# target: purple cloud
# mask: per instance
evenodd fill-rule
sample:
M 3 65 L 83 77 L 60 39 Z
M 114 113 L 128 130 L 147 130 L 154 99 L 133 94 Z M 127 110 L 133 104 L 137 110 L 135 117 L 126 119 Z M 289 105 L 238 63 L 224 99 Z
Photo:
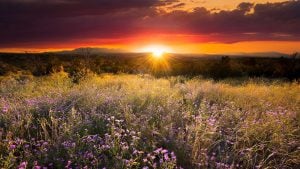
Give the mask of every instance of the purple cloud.
M 0 47 L 10 47 L 19 46 L 29 43 L 62 42 L 77 39 L 87 40 L 92 38 L 97 39 L 106 39 L 113 38 L 134 37 L 137 33 L 150 32 L 158 32 L 171 34 L 207 35 L 211 36 L 211 41 L 230 42 L 260 40 L 300 40 L 300 1 L 296 0 L 277 3 L 256 4 L 248 3 L 242 3 L 233 10 L 224 10 L 217 12 L 211 11 L 202 7 L 195 8 L 192 12 L 181 10 L 177 10 L 170 12 L 160 11 L 157 7 L 183 5 L 177 0 L 125 0 L 48 0 L 44 1 L 34 0 L 0 0 Z

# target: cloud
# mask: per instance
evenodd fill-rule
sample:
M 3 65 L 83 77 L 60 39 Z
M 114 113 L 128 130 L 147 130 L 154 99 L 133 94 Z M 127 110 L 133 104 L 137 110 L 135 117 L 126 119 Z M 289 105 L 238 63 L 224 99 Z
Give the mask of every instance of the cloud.
M 10 17 L 19 16 L 37 18 L 68 17 L 73 17 L 87 15 L 101 15 L 107 13 L 112 13 L 130 9 L 135 8 L 139 8 L 141 9 L 146 8 L 167 5 L 177 1 L 175 0 L 163 0 L 165 1 L 157 0 L 42 0 L 0 0 L 0 12 L 3 17 Z
M 196 8 L 192 11 L 178 10 L 177 5 L 184 6 L 177 0 L 71 0 L 46 0 L 42 1 L 36 0 L 0 0 L 0 47 L 6 47 L 25 46 L 32 43 L 61 42 L 76 40 L 88 41 L 86 39 L 118 39 L 122 38 L 133 37 L 139 34 L 152 33 L 172 34 L 182 34 L 198 36 L 201 35 L 210 36 L 204 41 L 214 41 L 230 43 L 240 41 L 267 40 L 300 40 L 300 1 L 296 0 L 277 3 L 254 4 L 250 3 L 241 3 L 233 10 L 211 11 L 203 7 Z M 163 11 L 159 8 L 165 6 L 175 6 L 173 11 L 169 12 Z
M 135 23 L 134 22 L 148 14 L 156 7 L 169 4 L 173 2 L 173 0 L 162 1 L 158 0 L 91 0 L 47 0 L 43 1 L 35 0 L 0 0 L 0 45 L 8 45 L 11 43 L 22 43 L 33 41 L 52 41 L 65 40 L 75 38 L 88 38 L 92 37 L 97 38 L 103 38 L 109 36 L 114 36 L 122 34 L 129 34 Z
M 148 23 L 144 23 L 144 25 L 155 25 L 157 30 L 163 30 L 167 32 L 174 29 L 179 32 L 181 31 L 186 33 L 198 35 L 211 35 L 212 40 L 229 42 L 240 41 L 263 40 L 300 40 L 300 1 L 286 1 L 288 2 L 259 4 L 243 3 L 239 4 L 235 10 L 222 10 L 218 12 L 214 12 L 202 7 L 194 9 L 194 12 L 179 11 L 175 11 L 154 17 L 148 19 Z M 279 35 L 285 35 L 283 36 L 277 36 Z
M 172 9 L 177 8 L 181 8 L 185 6 L 187 4 L 182 2 L 181 3 L 177 3 L 172 5 L 170 8 Z

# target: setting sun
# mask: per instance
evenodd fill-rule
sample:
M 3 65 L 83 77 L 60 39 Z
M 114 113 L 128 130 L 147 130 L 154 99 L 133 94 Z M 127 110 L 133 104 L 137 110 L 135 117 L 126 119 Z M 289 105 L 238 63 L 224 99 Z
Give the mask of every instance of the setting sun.
M 164 51 L 160 49 L 155 49 L 152 51 L 152 55 L 157 58 L 161 58 L 165 52 L 166 51 Z
M 157 58 L 161 58 L 165 53 L 169 53 L 173 51 L 168 47 L 160 45 L 149 45 L 151 46 L 147 46 L 139 50 L 141 52 L 151 53 L 153 57 Z

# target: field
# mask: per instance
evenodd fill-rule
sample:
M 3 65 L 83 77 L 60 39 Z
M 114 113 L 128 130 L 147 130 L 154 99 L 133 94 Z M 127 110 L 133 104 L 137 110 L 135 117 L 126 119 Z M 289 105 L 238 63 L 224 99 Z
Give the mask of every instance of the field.
M 75 82 L 67 73 L 62 71 L 44 76 L 37 77 L 23 73 L 14 73 L 0 77 L 0 168 L 39 168 L 43 167 L 52 168 L 141 168 L 145 169 L 150 168 L 232 168 L 300 168 L 300 87 L 299 82 L 259 78 L 241 78 L 214 80 L 197 76 L 187 78 L 186 76 L 168 76 L 160 78 L 145 74 L 141 75 L 117 74 L 97 74 L 89 73 L 84 77 Z

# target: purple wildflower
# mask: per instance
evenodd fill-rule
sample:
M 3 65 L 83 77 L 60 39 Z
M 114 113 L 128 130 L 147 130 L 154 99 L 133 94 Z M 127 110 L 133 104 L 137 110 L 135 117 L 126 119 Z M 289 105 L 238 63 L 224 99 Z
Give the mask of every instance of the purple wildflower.
M 170 160 L 169 156 L 166 152 L 166 154 L 164 154 L 164 158 L 166 161 Z
M 18 167 L 18 169 L 26 169 L 28 162 L 24 161 L 25 162 L 21 162 L 21 163 Z
M 10 145 L 9 149 L 12 150 L 14 150 L 16 147 L 17 146 L 13 144 L 11 145 Z

